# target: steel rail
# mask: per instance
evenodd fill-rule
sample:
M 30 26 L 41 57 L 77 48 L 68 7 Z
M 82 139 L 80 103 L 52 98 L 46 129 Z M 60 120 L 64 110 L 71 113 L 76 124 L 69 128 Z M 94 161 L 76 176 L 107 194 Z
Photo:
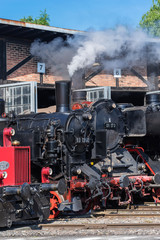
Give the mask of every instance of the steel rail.
M 125 213 L 123 212 L 128 213 L 132 213 L 136 212 L 134 213 L 143 212 L 156 212 L 160 214 L 160 209 L 154 209 L 150 208 L 144 209 L 140 209 L 136 208 L 138 209 L 107 209 L 103 211 L 99 210 L 101 211 L 92 210 L 91 213 L 92 214 L 100 214 L 105 213 L 105 214 L 109 213 L 107 214 L 116 213 Z
M 93 214 L 93 216 L 97 216 L 98 218 L 98 216 L 111 217 L 125 217 L 129 218 L 132 217 L 160 217 L 160 214 L 153 214 L 155 213 L 150 214 L 146 213 L 144 214 L 140 214 L 134 213 L 129 215 L 128 213 L 124 214 L 118 213 L 114 213 L 110 214 L 106 213 L 97 213 L 99 214 L 95 213 L 97 214 Z
M 65 230 L 67 229 L 71 230 L 69 229 L 99 229 L 116 228 L 127 228 L 131 227 L 132 228 L 137 227 L 135 228 L 150 227 L 160 227 L 160 223 L 126 223 L 120 224 L 122 223 L 110 224 L 84 224 L 86 223 L 80 224 L 56 224 L 52 223 L 50 224 L 39 224 L 38 226 L 41 228 L 65 229 Z

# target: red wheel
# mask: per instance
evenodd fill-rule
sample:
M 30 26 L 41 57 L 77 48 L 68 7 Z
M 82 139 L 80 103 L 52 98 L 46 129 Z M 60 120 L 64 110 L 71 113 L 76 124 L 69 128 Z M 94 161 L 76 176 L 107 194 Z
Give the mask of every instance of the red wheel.
M 57 217 L 59 215 L 60 211 L 58 209 L 58 204 L 60 204 L 63 200 L 63 196 L 58 194 L 58 192 L 54 191 L 52 191 L 50 192 L 52 196 L 51 195 L 50 202 L 50 214 L 49 219 L 53 219 Z

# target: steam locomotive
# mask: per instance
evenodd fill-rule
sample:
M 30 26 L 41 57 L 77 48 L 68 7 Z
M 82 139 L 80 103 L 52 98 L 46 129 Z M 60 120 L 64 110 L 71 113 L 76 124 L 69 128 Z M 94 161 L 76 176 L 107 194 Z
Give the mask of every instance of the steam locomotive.
M 62 211 L 77 213 L 83 213 L 88 211 L 92 208 L 98 208 L 119 207 L 148 199 L 158 202 L 160 201 L 160 124 L 159 120 L 160 110 L 160 97 L 159 93 L 148 93 L 146 96 L 146 106 L 135 107 L 130 104 L 115 104 L 112 100 L 102 99 L 92 103 L 75 104 L 72 110 L 70 107 L 70 102 L 71 90 L 70 81 L 60 81 L 56 83 L 56 112 L 48 114 L 44 113 L 21 115 L 17 116 L 12 112 L 5 116 L 1 113 L 0 124 L 0 150 L 1 154 L 0 167 L 0 211 L 1 217 L 0 222 L 0 226 L 10 226 L 12 221 L 17 221 L 21 219 L 31 219 L 36 218 L 43 219 L 56 217 Z

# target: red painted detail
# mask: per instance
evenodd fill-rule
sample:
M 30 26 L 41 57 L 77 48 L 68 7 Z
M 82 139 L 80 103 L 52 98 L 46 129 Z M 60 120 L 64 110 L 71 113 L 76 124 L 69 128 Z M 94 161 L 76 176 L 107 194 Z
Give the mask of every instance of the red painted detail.
M 62 198 L 61 197 L 57 192 L 53 191 L 50 192 L 52 196 L 50 199 L 50 214 L 49 219 L 53 219 L 57 217 L 59 215 L 60 211 L 58 209 L 58 205 L 62 202 Z
M 82 104 L 78 103 L 76 103 L 72 106 L 72 110 L 76 110 L 81 109 L 83 108 Z
M 86 187 L 87 182 L 82 180 L 81 181 L 79 180 L 71 180 L 70 183 L 70 190 L 83 189 Z
M 4 113 L 6 112 L 2 113 L 2 118 L 6 118 L 6 113 Z
M 71 180 L 72 179 L 73 180 L 77 180 L 78 178 L 78 176 L 72 176 Z
M 160 189 L 158 188 L 154 189 L 156 188 L 152 188 L 152 196 L 153 198 L 155 203 L 160 203 Z
M 142 198 L 143 197 L 152 195 L 149 193 L 151 192 L 147 193 L 144 187 L 141 191 Z
M 144 153 L 144 148 L 140 147 L 135 147 L 134 145 L 127 143 L 129 144 L 127 144 L 123 147 L 125 148 L 129 151 L 131 149 L 139 149 L 143 151 Z
M 14 147 L 13 146 L 11 147 L 0 147 L 0 154 L 1 158 L 0 163 L 0 170 L 3 174 L 5 172 L 7 173 L 7 177 L 4 179 L 0 179 L 0 186 L 15 185 L 21 185 L 25 182 L 30 183 L 31 181 L 30 154 L 30 147 L 22 147 L 18 146 Z
M 0 171 L 0 180 L 4 179 L 4 172 Z
M 72 194 L 70 189 L 69 189 L 65 197 L 70 203 L 72 199 Z
M 154 176 L 155 174 L 155 173 L 148 163 L 147 162 L 143 156 L 140 151 L 141 149 L 144 153 L 144 149 L 140 147 L 137 147 L 133 148 L 125 148 L 130 152 L 136 152 L 143 161 L 148 168 L 151 172 Z
M 91 208 L 93 201 L 91 201 L 91 199 L 87 201 L 91 196 L 90 190 L 86 188 L 87 180 L 78 179 L 78 177 L 76 176 L 72 176 L 72 178 L 69 182 L 70 186 L 68 189 L 68 190 L 63 196 L 64 199 L 70 201 L 68 202 L 72 202 L 73 197 L 76 196 L 77 192 L 80 194 L 82 202 L 83 208 L 83 209 L 78 212 L 74 213 L 77 214 L 84 214 L 88 212 Z M 55 201 L 56 196 L 55 195 L 53 199 L 51 199 L 51 210 L 56 204 L 60 203 L 60 200 L 57 201 L 57 198 Z M 55 218 L 52 215 L 57 216 L 58 213 L 57 212 L 56 207 L 52 210 L 55 211 L 55 214 L 51 212 L 51 215 L 49 218 Z
M 65 199 L 66 199 L 70 202 L 72 202 L 73 197 L 76 196 L 76 192 L 79 192 L 77 193 L 81 195 L 80 196 L 82 203 L 83 209 L 75 213 L 76 215 L 79 214 L 84 214 L 88 212 L 91 208 L 92 206 L 92 202 L 94 206 L 93 200 L 91 200 L 91 194 L 89 189 L 86 189 L 86 184 L 88 183 L 84 180 L 77 179 L 79 180 L 76 181 L 72 181 L 71 179 L 70 184 L 70 188 L 69 188 L 67 193 L 65 197 Z
M 153 176 L 144 175 L 141 175 L 137 176 L 128 176 L 129 179 L 131 180 L 131 179 L 135 181 L 132 181 L 135 185 L 140 184 L 141 184 L 141 181 L 143 181 L 143 183 L 152 183 L 153 181 Z M 111 184 L 109 185 L 115 186 L 119 186 L 120 182 L 120 177 L 111 177 L 113 178 L 109 178 L 105 179 Z
M 107 177 L 107 174 L 102 174 L 102 178 L 103 178 Z
M 15 135 L 14 134 L 14 130 L 10 127 L 11 128 L 4 128 L 3 133 L 3 145 L 4 147 L 8 147 L 12 146 L 11 140 L 11 136 Z
M 101 209 L 102 208 L 98 205 L 94 205 L 93 210 L 96 211 Z
M 126 188 L 125 190 L 126 196 L 128 199 L 124 201 L 120 201 L 120 199 L 118 205 L 121 206 L 130 204 L 132 201 L 131 195 L 128 189 Z
M 85 102 L 78 103 L 74 103 L 72 107 L 72 110 L 76 110 L 81 109 L 85 107 L 88 107 L 93 103 L 89 101 L 83 101 Z
M 0 185 L 4 185 L 3 180 L 4 179 L 7 177 L 7 173 L 4 171 L 0 171 Z
M 111 185 L 115 185 L 118 186 L 119 184 L 120 178 L 113 178 L 109 180 L 109 182 Z
M 89 212 L 92 206 L 92 204 L 91 199 L 89 202 L 88 200 L 88 204 L 87 202 L 83 210 L 80 211 L 79 214 L 85 214 Z
M 152 183 L 153 181 L 153 176 L 142 175 L 140 176 L 133 176 L 128 178 L 131 179 L 135 179 L 136 180 L 135 185 L 136 183 L 139 184 L 141 180 L 142 181 L 145 183 Z
M 41 179 L 42 183 L 49 183 L 49 182 L 50 168 L 48 167 L 45 168 L 44 166 L 41 171 Z
M 85 101 L 83 102 L 82 103 L 84 107 L 85 105 L 88 106 L 94 102 L 89 101 Z

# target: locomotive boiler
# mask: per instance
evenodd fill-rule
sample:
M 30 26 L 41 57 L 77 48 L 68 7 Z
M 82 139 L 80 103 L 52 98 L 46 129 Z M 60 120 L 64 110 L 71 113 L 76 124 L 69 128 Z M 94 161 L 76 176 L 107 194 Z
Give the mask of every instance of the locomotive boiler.
M 17 183 L 11 182 L 6 182 L 7 190 L 3 187 L 1 188 L 4 192 L 10 191 L 9 198 L 14 197 L 24 199 L 28 203 L 37 202 L 28 199 L 33 199 L 34 193 L 38 193 L 39 199 L 45 198 L 45 207 L 47 210 L 46 217 L 50 210 L 50 218 L 57 216 L 60 211 L 64 211 L 78 213 L 83 213 L 92 208 L 105 208 L 113 206 L 119 207 L 134 203 L 140 198 L 142 202 L 146 197 L 155 201 L 159 201 L 160 174 L 159 149 L 155 139 L 159 139 L 159 134 L 156 128 L 160 126 L 158 120 L 156 126 L 152 124 L 155 119 L 155 114 L 159 119 L 159 103 L 150 103 L 142 107 L 134 107 L 129 104 L 125 104 L 118 105 L 111 100 L 103 99 L 97 101 L 93 103 L 86 103 L 74 105 L 74 111 L 71 107 L 70 100 L 71 94 L 70 85 L 70 81 L 61 81 L 56 83 L 56 112 L 48 114 L 44 113 L 21 115 L 16 116 L 13 112 L 9 113 L 6 117 L 1 116 L 0 123 L 0 145 L 7 147 L 6 152 L 9 148 L 25 148 L 29 149 L 30 163 L 30 180 L 22 179 L 17 188 Z M 17 163 L 14 167 L 17 170 L 16 174 L 21 180 L 21 163 L 26 169 L 25 155 L 21 154 Z M 10 176 L 9 170 L 12 172 L 14 168 L 1 167 L 1 162 L 9 163 L 7 159 L 5 160 L 0 160 L 0 168 L 2 175 L 6 173 Z M 38 201 L 35 206 L 28 204 L 32 211 L 42 218 L 37 208 L 42 208 Z M 12 130 L 16 132 L 13 137 L 6 143 L 8 139 L 4 133 Z M 15 217 L 21 207 L 17 205 Z M 9 199 L 5 199 L 4 202 L 8 203 Z M 24 206 L 21 216 L 24 215 Z M 27 212 L 31 215 L 31 210 Z

